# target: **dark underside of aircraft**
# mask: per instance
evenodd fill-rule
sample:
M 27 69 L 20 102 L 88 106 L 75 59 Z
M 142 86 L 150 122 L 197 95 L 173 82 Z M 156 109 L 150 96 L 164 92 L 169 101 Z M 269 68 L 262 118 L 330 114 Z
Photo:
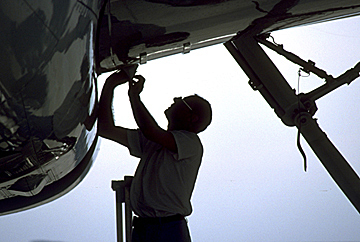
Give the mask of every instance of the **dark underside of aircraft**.
M 261 93 L 285 124 L 299 128 L 333 178 L 356 208 L 360 210 L 360 190 L 351 188 L 359 183 L 357 175 L 347 167 L 347 162 L 324 139 L 320 147 L 311 140 L 315 129 L 322 135 L 312 116 L 316 110 L 315 99 L 330 90 L 325 87 L 309 95 L 301 96 L 301 108 L 297 110 L 298 99 L 276 68 L 262 51 L 258 42 L 278 50 L 279 54 L 291 56 L 266 40 L 270 32 L 291 27 L 354 16 L 360 14 L 360 3 L 356 0 L 333 1 L 325 0 L 160 0 L 53 0 L 49 1 L 3 0 L 0 4 L 0 55 L 0 215 L 21 211 L 47 203 L 69 192 L 85 177 L 95 158 L 97 148 L 97 78 L 100 74 L 118 69 L 128 64 L 144 64 L 148 61 L 179 53 L 188 53 L 195 49 L 223 43 L 250 79 L 253 88 Z M 336 79 L 346 83 L 356 78 L 359 72 L 359 64 L 341 77 L 321 76 L 331 83 Z M 312 72 L 322 73 L 312 63 L 297 63 Z M 267 71 L 260 75 L 257 65 L 265 66 Z M 329 157 L 336 153 L 336 158 Z

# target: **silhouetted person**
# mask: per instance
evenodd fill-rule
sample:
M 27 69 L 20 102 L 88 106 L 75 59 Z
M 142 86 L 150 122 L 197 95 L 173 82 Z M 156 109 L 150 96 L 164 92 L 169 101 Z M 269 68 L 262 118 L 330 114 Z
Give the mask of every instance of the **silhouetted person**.
M 134 217 L 133 241 L 164 241 L 168 242 L 185 241 L 191 241 L 187 223 L 184 217 L 190 215 L 192 211 L 190 200 L 203 154 L 203 147 L 197 134 L 207 128 L 211 121 L 212 114 L 210 104 L 204 99 L 196 95 L 180 98 L 174 98 L 174 102 L 165 112 L 168 122 L 167 130 L 160 128 L 142 102 L 140 96 L 145 80 L 142 76 L 136 76 L 130 81 L 124 71 L 112 75 L 106 80 L 100 100 L 99 119 L 99 134 L 103 137 L 113 140 L 127 147 L 131 155 L 141 158 L 132 183 L 130 193 L 131 206 L 134 212 L 138 217 Z M 125 83 L 129 80 L 129 97 L 134 117 L 139 129 L 133 130 L 115 126 L 111 107 L 114 87 Z

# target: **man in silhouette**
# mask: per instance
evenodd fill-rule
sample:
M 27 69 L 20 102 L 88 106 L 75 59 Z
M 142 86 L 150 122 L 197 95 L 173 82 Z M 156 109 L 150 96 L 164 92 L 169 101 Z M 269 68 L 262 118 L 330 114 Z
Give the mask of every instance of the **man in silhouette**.
M 192 210 L 190 200 L 203 154 L 203 147 L 197 134 L 207 128 L 211 121 L 212 113 L 210 104 L 204 99 L 196 95 L 180 98 L 174 98 L 174 102 L 165 112 L 168 122 L 167 130 L 160 128 L 139 97 L 142 92 L 145 80 L 142 76 L 129 77 L 125 72 L 121 71 L 110 76 L 104 85 L 99 104 L 99 135 L 117 142 L 127 147 L 131 155 L 141 158 L 130 189 L 130 201 L 132 209 L 138 217 L 134 217 L 134 227 L 132 241 L 157 241 L 176 242 L 191 241 L 185 217 L 191 214 Z M 129 82 L 129 89 L 128 93 L 134 117 L 139 129 L 133 130 L 115 126 L 111 107 L 114 87 Z

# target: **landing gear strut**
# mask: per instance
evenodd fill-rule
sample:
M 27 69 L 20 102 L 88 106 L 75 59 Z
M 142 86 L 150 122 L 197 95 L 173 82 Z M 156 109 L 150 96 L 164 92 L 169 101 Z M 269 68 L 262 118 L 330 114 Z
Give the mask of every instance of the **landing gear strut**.
M 266 36 L 250 34 L 244 31 L 239 33 L 232 39 L 224 44 L 249 78 L 249 83 L 253 89 L 259 91 L 285 125 L 290 126 L 296 126 L 333 179 L 360 214 L 360 180 L 358 176 L 345 159 L 332 143 L 321 129 L 313 116 L 317 109 L 314 101 L 343 84 L 348 83 L 348 84 L 359 76 L 360 68 L 360 61 L 355 67 L 350 69 L 338 77 L 334 78 L 323 71 L 315 67 L 315 63 L 303 61 L 295 55 L 282 49 L 282 46 L 278 46 L 271 43 L 266 40 Z M 314 73 L 322 78 L 326 78 L 326 83 L 322 86 L 306 94 L 301 94 L 297 95 L 268 56 L 266 54 L 259 44 L 259 42 L 276 51 L 291 61 L 301 66 L 305 71 Z

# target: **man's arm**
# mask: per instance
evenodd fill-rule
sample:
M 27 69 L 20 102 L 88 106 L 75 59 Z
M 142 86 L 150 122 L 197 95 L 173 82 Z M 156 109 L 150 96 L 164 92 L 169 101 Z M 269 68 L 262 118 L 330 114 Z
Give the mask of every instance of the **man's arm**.
M 132 109 L 135 120 L 138 126 L 146 138 L 161 145 L 166 148 L 173 152 L 177 152 L 177 148 L 175 140 L 171 132 L 163 130 L 156 122 L 147 109 L 143 103 L 140 98 L 140 94 L 143 89 L 143 87 L 145 80 L 142 76 L 134 76 L 138 79 L 138 83 L 132 80 L 129 81 L 129 96 Z
M 98 132 L 100 136 L 117 142 L 127 147 L 128 147 L 127 132 L 128 129 L 121 127 L 115 125 L 113 117 L 112 108 L 113 94 L 115 87 L 122 84 L 127 82 L 128 78 L 126 74 L 122 71 L 121 72 L 112 74 L 106 81 L 103 87 L 99 103 L 98 128 Z

